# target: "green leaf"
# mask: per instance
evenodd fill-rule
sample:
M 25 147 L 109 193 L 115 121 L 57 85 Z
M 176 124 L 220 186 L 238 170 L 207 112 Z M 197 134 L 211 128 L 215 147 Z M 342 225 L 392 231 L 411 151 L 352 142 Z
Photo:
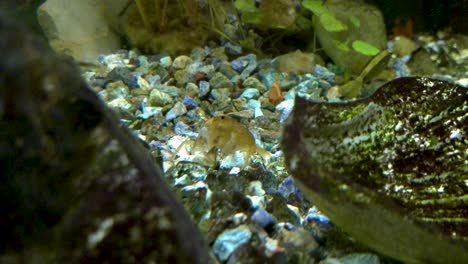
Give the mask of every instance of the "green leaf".
M 333 45 L 338 49 L 345 52 L 349 52 L 350 50 L 350 49 L 347 45 L 347 43 L 344 43 L 337 40 L 332 40 Z
M 352 15 L 350 18 L 351 23 L 357 28 L 360 28 L 360 21 L 356 16 Z
M 309 19 L 301 15 L 299 15 L 296 20 L 296 23 L 299 28 L 305 30 L 309 30 L 312 26 L 313 28 L 313 22 Z
M 246 23 L 255 24 L 260 24 L 261 22 L 261 14 L 257 12 L 244 12 L 241 16 L 242 21 Z
M 377 55 L 380 51 L 379 49 L 372 45 L 364 41 L 360 40 L 356 40 L 352 42 L 352 48 L 356 51 L 360 53 L 365 55 L 372 56 Z
M 235 8 L 240 11 L 245 12 L 251 12 L 256 11 L 255 2 L 255 0 L 236 0 L 234 3 Z
M 320 15 L 329 12 L 327 8 L 323 5 L 322 0 L 304 0 L 302 3 L 303 6 L 307 9 L 311 11 L 316 15 Z M 268 0 L 271 1 L 273 0 Z
M 333 14 L 328 12 L 329 13 L 325 13 L 320 16 L 320 22 L 325 29 L 326 30 L 330 32 L 338 32 L 347 30 L 347 25 L 342 22 L 336 18 Z

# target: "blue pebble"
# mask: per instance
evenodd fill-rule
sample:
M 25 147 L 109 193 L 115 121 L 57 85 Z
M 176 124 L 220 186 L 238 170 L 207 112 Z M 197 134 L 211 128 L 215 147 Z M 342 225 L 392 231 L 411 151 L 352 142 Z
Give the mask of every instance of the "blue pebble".
M 249 62 L 248 64 L 241 73 L 240 76 L 245 79 L 248 78 L 257 67 L 256 56 L 255 54 L 249 54 L 245 56 L 244 55 Z
M 302 200 L 303 198 L 303 194 L 295 184 L 293 178 L 290 176 L 289 176 L 278 186 L 278 190 L 283 197 L 288 198 L 291 194 L 295 194 L 298 198 Z
M 172 109 L 171 109 L 166 113 L 165 117 L 167 121 L 173 120 L 174 119 L 188 112 L 184 104 L 177 102 Z
M 232 61 L 231 60 L 231 65 L 232 69 L 233 69 L 238 72 L 242 72 L 249 63 L 249 61 L 244 57 L 240 57 L 236 59 Z
M 175 124 L 174 131 L 177 135 L 179 135 L 191 137 L 196 137 L 197 135 L 197 133 L 193 132 L 192 128 L 186 124 L 180 121 Z
M 155 84 L 155 83 L 159 83 L 161 79 L 162 78 L 158 75 L 155 75 L 150 77 L 149 76 L 148 81 L 151 86 Z
M 251 239 L 252 234 L 248 227 L 248 226 L 243 225 L 234 229 L 230 229 L 226 230 L 218 236 L 214 243 L 212 247 L 213 252 L 219 259 L 222 262 L 226 261 L 229 257 L 238 247 L 247 242 Z
M 281 111 L 280 119 L 280 123 L 282 124 L 286 121 L 293 109 L 294 105 L 294 98 L 290 99 L 288 99 L 282 102 L 278 105 L 276 106 L 276 110 Z M 291 94 L 293 94 L 292 92 Z
M 253 88 L 248 88 L 243 91 L 243 92 L 240 96 L 241 98 L 254 99 L 258 98 L 260 95 L 259 91 L 257 89 Z
M 328 68 L 319 65 L 315 65 L 314 70 L 313 72 L 315 76 L 319 78 L 324 79 L 331 83 L 334 83 L 335 79 L 335 74 L 327 69 Z
M 258 208 L 251 217 L 251 221 L 255 223 L 263 228 L 270 226 L 275 224 L 275 221 L 273 217 L 266 211 L 262 208 Z
M 307 221 L 315 222 L 322 226 L 327 227 L 329 227 L 333 225 L 332 223 L 325 215 L 319 214 L 317 209 L 316 208 L 312 208 L 314 209 L 309 210 L 308 214 L 305 216 L 304 221 L 309 222 Z
M 392 66 L 392 69 L 395 70 L 397 77 L 406 77 L 410 75 L 410 71 L 403 59 L 397 58 L 396 58 Z
M 182 102 L 186 107 L 189 110 L 196 109 L 194 108 L 198 107 L 198 105 L 190 96 L 186 95 L 182 101 Z

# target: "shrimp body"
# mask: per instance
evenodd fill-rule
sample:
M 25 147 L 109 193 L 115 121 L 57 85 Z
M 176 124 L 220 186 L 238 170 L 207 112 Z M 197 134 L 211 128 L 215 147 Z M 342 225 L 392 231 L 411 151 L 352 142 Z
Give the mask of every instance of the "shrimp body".
M 240 123 L 234 120 L 233 118 L 226 115 L 220 115 L 209 119 L 201 129 L 199 133 L 199 136 L 194 145 L 194 150 L 202 152 L 208 155 L 215 155 L 215 161 L 216 159 L 216 152 L 220 152 L 224 156 L 235 154 L 236 151 L 245 153 L 245 164 L 256 153 L 265 159 L 269 159 L 271 154 L 267 151 L 256 145 L 255 140 L 249 130 Z

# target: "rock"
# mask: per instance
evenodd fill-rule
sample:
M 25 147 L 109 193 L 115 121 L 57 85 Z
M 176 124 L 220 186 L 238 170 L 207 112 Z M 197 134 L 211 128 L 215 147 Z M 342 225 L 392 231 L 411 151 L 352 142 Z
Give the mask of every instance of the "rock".
M 38 8 L 38 20 L 50 44 L 55 51 L 73 56 L 78 61 L 82 62 L 95 63 L 99 55 L 109 53 L 119 49 L 120 45 L 119 36 L 112 31 L 105 15 L 100 10 L 101 8 L 106 9 L 122 9 L 127 2 L 124 0 L 102 2 L 98 0 L 71 1 L 61 0 L 48 0 Z M 87 19 L 80 19 L 85 13 Z
M 339 258 L 340 263 L 345 264 L 380 264 L 379 258 L 377 255 L 368 253 L 368 254 L 359 253 L 355 253 L 353 254 L 349 254 Z
M 356 51 L 349 45 L 345 48 L 341 48 L 337 46 L 337 42 L 343 43 L 352 43 L 356 40 L 361 40 L 368 43 L 381 50 L 385 48 L 387 39 L 383 17 L 380 11 L 374 6 L 367 4 L 360 0 L 328 0 L 323 3 L 335 16 L 339 20 L 346 25 L 347 29 L 339 32 L 331 32 L 326 30 L 320 22 L 316 23 L 315 30 L 321 45 L 327 54 L 336 64 L 345 66 L 347 71 L 354 74 L 360 74 L 362 70 L 372 57 L 365 55 Z M 357 18 L 360 23 L 355 23 Z
M 182 103 L 186 106 L 187 110 L 191 110 L 196 108 L 197 106 L 198 108 L 198 105 L 190 96 L 186 95 L 182 101 Z
M 256 55 L 254 54 L 250 54 L 243 56 L 236 59 L 231 62 L 231 68 L 238 72 L 243 79 L 248 78 L 251 74 L 256 68 L 257 66 L 256 59 Z
M 129 68 L 125 67 L 116 67 L 108 73 L 107 78 L 108 81 L 119 81 L 119 80 L 125 83 L 128 87 L 133 88 L 139 87 L 138 83 L 138 79 Z
M 282 145 L 288 167 L 304 193 L 331 221 L 361 242 L 381 253 L 408 263 L 428 262 L 437 263 L 468 263 L 466 207 L 466 192 L 453 186 L 466 186 L 465 155 L 468 143 L 463 138 L 468 132 L 468 124 L 464 119 L 467 115 L 468 90 L 454 84 L 432 79 L 407 77 L 388 82 L 368 97 L 355 101 L 336 103 L 308 101 L 297 96 L 293 116 L 284 129 Z
M 181 69 L 185 68 L 187 64 L 189 64 L 192 60 L 191 58 L 185 55 L 182 55 L 175 58 L 172 64 L 172 67 L 176 69 Z
M 127 86 L 121 81 L 115 81 L 117 82 L 108 83 L 106 86 L 106 100 L 109 101 L 118 98 L 127 98 L 129 95 L 129 90 Z
M 174 131 L 177 135 L 181 135 L 190 137 L 194 138 L 198 136 L 198 134 L 194 132 L 192 128 L 186 124 L 180 121 L 176 123 L 174 127 Z
M 402 57 L 411 55 L 418 47 L 414 41 L 406 37 L 402 36 L 399 36 L 394 39 L 392 49 L 393 53 L 397 55 L 398 57 Z
M 244 90 L 240 96 L 241 98 L 252 99 L 256 99 L 258 98 L 260 94 L 258 90 L 254 88 L 248 88 Z
M 110 107 L 126 111 L 130 110 L 132 107 L 132 106 L 128 101 L 123 98 L 116 98 L 116 99 L 109 101 L 108 104 Z
M 187 113 L 187 109 L 184 104 L 180 103 L 182 102 L 177 102 L 174 106 L 174 107 L 169 110 L 166 114 L 165 117 L 167 121 L 170 121 L 178 117 Z
M 252 235 L 252 233 L 247 225 L 242 225 L 236 228 L 226 230 L 218 236 L 213 245 L 212 249 L 214 253 L 219 259 L 221 261 L 226 261 L 233 252 L 240 246 L 245 243 L 249 241 Z
M 157 107 L 160 106 L 165 106 L 171 103 L 172 103 L 173 100 L 171 96 L 166 93 L 161 91 L 157 89 L 152 89 L 148 99 L 149 106 Z
M 0 247 L 0 263 L 32 262 L 50 263 L 213 263 L 207 245 L 186 211 L 170 188 L 155 160 L 134 135 L 81 79 L 79 67 L 70 59 L 57 56 L 39 36 L 34 36 L 23 27 L 17 25 L 17 19 L 7 19 L 5 12 L 0 12 L 0 49 L 4 52 L 0 65 L 0 125 L 3 131 L 0 138 L 1 192 L 2 209 Z M 48 238 L 48 243 L 44 243 L 44 238 Z
M 266 230 L 271 230 L 271 229 L 275 224 L 276 222 L 274 218 L 267 212 L 262 208 L 258 208 L 252 215 L 250 220 Z
M 305 80 L 297 85 L 297 86 L 294 90 L 294 92 L 298 94 L 297 95 L 305 98 L 318 100 L 320 98 L 322 91 L 317 80 Z
M 203 97 L 207 96 L 210 92 L 210 83 L 205 81 L 200 81 L 199 83 L 200 93 L 199 97 Z
M 266 86 L 260 81 L 257 78 L 253 77 L 249 77 L 243 81 L 242 85 L 246 88 L 256 88 L 262 95 L 266 90 Z
M 312 73 L 315 65 L 324 65 L 324 63 L 320 56 L 313 53 L 304 53 L 299 50 L 295 50 L 297 51 L 281 55 L 277 57 L 273 60 L 273 64 L 276 69 L 280 72 L 284 72 L 300 74 Z
M 334 83 L 335 81 L 335 74 L 324 67 L 320 65 L 315 65 L 313 70 L 313 74 L 317 77 L 321 79 L 323 79 L 331 83 Z
M 293 178 L 290 176 L 281 182 L 282 183 L 278 186 L 278 190 L 281 195 L 285 198 L 288 199 L 291 194 L 294 195 L 295 195 L 301 199 L 303 199 L 303 195 L 299 189 L 295 184 Z
M 214 74 L 214 75 L 210 80 L 210 85 L 213 89 L 226 88 L 231 88 L 233 87 L 233 83 L 225 76 L 222 73 L 218 72 Z
M 165 56 L 161 58 L 160 58 L 159 62 L 162 67 L 167 68 L 171 66 L 172 64 L 172 58 L 169 56 Z

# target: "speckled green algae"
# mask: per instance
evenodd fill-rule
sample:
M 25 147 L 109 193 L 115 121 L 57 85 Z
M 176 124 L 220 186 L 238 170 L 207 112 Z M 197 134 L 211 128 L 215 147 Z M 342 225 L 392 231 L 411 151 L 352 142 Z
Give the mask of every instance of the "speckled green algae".
M 375 92 L 371 97 L 348 103 L 327 103 L 309 102 L 301 98 L 296 98 L 296 106 L 284 132 L 283 145 L 289 168 L 303 190 L 316 205 L 338 225 L 357 239 L 379 252 L 409 263 L 468 263 L 468 190 L 467 145 L 468 89 L 443 82 L 420 78 L 402 78 L 388 83 Z

